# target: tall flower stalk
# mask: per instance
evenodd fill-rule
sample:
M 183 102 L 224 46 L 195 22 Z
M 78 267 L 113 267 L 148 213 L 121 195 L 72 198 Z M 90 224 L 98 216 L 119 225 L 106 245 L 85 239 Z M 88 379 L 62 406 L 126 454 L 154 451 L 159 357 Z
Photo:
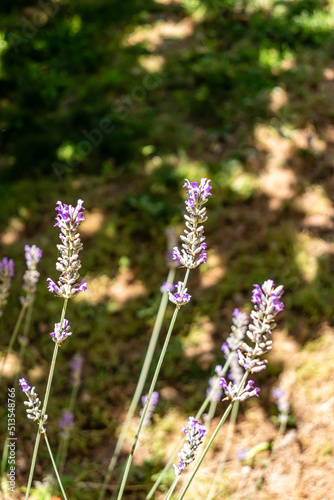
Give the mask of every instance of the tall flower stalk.
M 27 268 L 23 277 L 23 284 L 22 288 L 24 293 L 20 298 L 21 310 L 16 323 L 6 352 L 3 360 L 0 372 L 0 382 L 2 378 L 4 366 L 7 358 L 8 353 L 10 353 L 14 345 L 23 320 L 27 312 L 27 309 L 32 307 L 35 299 L 38 281 L 40 274 L 37 270 L 37 266 L 42 256 L 42 250 L 35 245 L 31 246 L 27 245 L 24 247 Z M 8 261 L 8 269 L 7 276 L 13 275 L 13 261 Z
M 203 205 L 208 201 L 208 198 L 211 194 L 210 180 L 203 178 L 200 183 L 194 182 L 190 183 L 187 179 L 184 185 L 188 190 L 187 192 L 186 209 L 189 215 L 185 214 L 185 224 L 187 228 L 185 231 L 185 236 L 181 236 L 182 244 L 182 248 L 181 253 L 178 247 L 174 247 L 172 256 L 174 260 L 179 261 L 182 267 L 186 267 L 186 272 L 184 280 L 178 282 L 176 294 L 168 291 L 170 301 L 175 304 L 175 309 L 153 377 L 134 441 L 129 455 L 126 464 L 117 498 L 119 500 L 122 498 L 136 447 L 149 405 L 151 397 L 155 387 L 172 333 L 179 309 L 190 301 L 191 297 L 186 288 L 190 270 L 197 267 L 202 263 L 206 262 L 207 257 L 203 223 L 207 220 L 206 213 L 206 209 Z
M 2 316 L 4 307 L 6 305 L 9 294 L 11 283 L 12 278 L 14 275 L 14 261 L 5 257 L 0 261 L 0 316 Z
M 72 390 L 69 403 L 68 408 L 63 411 L 63 415 L 59 422 L 60 434 L 61 439 L 59 445 L 57 452 L 56 461 L 59 467 L 60 474 L 62 474 L 65 465 L 71 431 L 74 425 L 74 410 L 80 385 L 84 358 L 78 352 L 71 361 L 70 365 L 72 372 Z
M 44 415 L 42 420 L 42 413 L 40 408 L 41 402 L 37 395 L 35 391 L 35 387 L 30 387 L 27 382 L 23 377 L 19 382 L 23 392 L 27 395 L 28 401 L 23 402 L 27 407 L 26 411 L 27 415 L 27 418 L 38 422 L 39 426 L 41 426 L 43 435 L 46 443 L 47 447 L 58 483 L 65 500 L 67 500 L 66 494 L 63 487 L 56 465 L 50 445 L 47 436 L 45 425 L 47 421 L 47 415 Z
M 239 348 L 240 342 L 244 337 L 249 319 L 247 315 L 235 309 L 232 316 L 232 322 L 231 331 L 226 341 L 222 344 L 221 349 L 224 353 L 226 361 L 223 366 L 219 365 L 214 368 L 215 373 L 209 380 L 209 387 L 207 390 L 206 397 L 195 416 L 195 420 L 199 420 L 201 418 L 209 404 L 212 409 L 222 397 L 222 389 L 220 385 L 220 378 L 225 376 L 229 368 L 232 361 L 236 355 L 236 350 Z M 179 441 L 166 465 L 159 475 L 145 500 L 150 500 L 159 486 L 165 475 L 172 465 L 175 458 L 180 448 L 185 443 L 185 437 Z M 226 346 L 230 346 L 227 351 Z
M 214 440 L 233 407 L 236 401 L 243 401 L 253 396 L 258 396 L 259 388 L 254 388 L 254 383 L 251 379 L 245 386 L 249 374 L 259 372 L 266 368 L 267 360 L 259 357 L 268 352 L 272 347 L 272 331 L 275 326 L 274 320 L 277 313 L 284 309 L 284 305 L 280 300 L 283 293 L 283 286 L 275 287 L 273 280 L 266 280 L 261 287 L 256 284 L 253 291 L 252 298 L 254 308 L 251 314 L 252 323 L 248 326 L 247 336 L 254 345 L 253 348 L 244 342 L 242 342 L 238 351 L 239 360 L 239 364 L 245 369 L 245 373 L 238 388 L 231 381 L 228 385 L 224 377 L 219 380 L 226 396 L 223 400 L 230 400 L 230 403 L 205 448 L 192 473 L 177 500 L 182 500 Z
M 98 500 L 104 500 L 107 487 L 120 455 L 129 425 L 138 405 L 141 396 L 143 392 L 144 387 L 152 361 L 155 350 L 160 333 L 168 302 L 168 292 L 174 289 L 174 281 L 176 272 L 176 268 L 179 263 L 172 258 L 172 250 L 175 238 L 175 232 L 172 228 L 165 231 L 167 238 L 167 246 L 166 259 L 169 269 L 167 279 L 160 288 L 162 294 L 156 318 L 144 360 L 141 371 L 134 394 L 125 419 L 113 453 L 109 463 L 106 475 L 101 489 L 99 495 Z
M 56 209 L 58 213 L 55 226 L 60 228 L 60 234 L 61 244 L 56 245 L 61 255 L 57 258 L 56 269 L 61 272 L 57 285 L 51 278 L 47 278 L 49 291 L 64 299 L 60 322 L 55 324 L 54 331 L 50 334 L 55 344 L 47 384 L 43 405 L 40 416 L 39 425 L 34 448 L 26 493 L 26 500 L 28 500 L 33 478 L 34 471 L 45 417 L 52 384 L 56 361 L 59 347 L 66 338 L 71 335 L 70 327 L 65 317 L 68 301 L 69 299 L 74 297 L 80 292 L 86 290 L 86 280 L 82 280 L 80 284 L 77 282 L 81 265 L 79 258 L 79 253 L 83 247 L 78 230 L 80 223 L 84 220 L 83 213 L 83 200 L 78 200 L 76 207 L 64 204 L 58 200 Z

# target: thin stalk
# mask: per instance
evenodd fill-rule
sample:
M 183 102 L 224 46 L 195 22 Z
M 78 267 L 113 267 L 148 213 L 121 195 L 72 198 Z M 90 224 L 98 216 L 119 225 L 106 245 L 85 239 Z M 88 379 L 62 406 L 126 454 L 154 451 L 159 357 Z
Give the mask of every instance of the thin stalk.
M 216 486 L 220 477 L 221 477 L 222 473 L 226 460 L 233 436 L 235 428 L 238 413 L 240 402 L 236 401 L 232 409 L 230 420 L 228 428 L 226 440 L 224 444 L 223 450 L 221 455 L 218 467 L 213 481 L 206 500 L 211 500 L 214 496 Z
M 173 453 L 171 457 L 158 477 L 150 491 L 147 496 L 145 500 L 150 500 L 155 492 L 159 486 L 163 478 L 173 463 L 177 453 L 183 445 L 185 441 L 186 437 L 182 437 L 179 442 L 175 448 Z M 199 419 L 205 411 L 210 401 L 210 393 L 203 402 L 195 417 L 195 421 Z M 226 373 L 230 365 L 232 359 L 234 355 L 233 350 L 229 355 L 224 365 L 221 376 L 225 376 Z M 219 379 L 217 379 L 217 387 L 219 384 Z M 214 391 L 216 389 L 216 385 L 212 390 Z
M 29 330 L 31 319 L 32 308 L 33 304 L 28 305 L 27 313 L 24 319 L 23 334 L 23 338 L 26 339 L 27 338 L 27 334 Z M 8 448 L 6 445 L 8 437 L 8 431 L 7 429 L 2 456 L 1 469 L 1 477 L 3 477 L 5 472 L 7 461 L 8 452 Z M 19 355 L 19 367 L 21 368 L 25 347 L 25 342 L 23 341 L 21 344 Z M 15 394 L 17 394 L 18 384 L 18 376 L 16 376 L 15 383 L 14 388 L 15 386 Z
M 3 372 L 8 353 L 11 351 L 16 339 L 18 333 L 21 326 L 22 321 L 27 308 L 27 306 L 23 304 L 19 315 L 13 332 L 10 340 L 9 345 L 5 353 L 2 363 L 0 373 L 0 384 L 3 376 Z
M 40 418 L 40 421 L 36 438 L 34 450 L 32 460 L 27 487 L 25 500 L 28 500 L 33 478 L 34 471 L 36 463 L 37 455 L 39 447 L 40 439 L 42 431 L 44 419 L 46 412 L 49 397 L 53 378 L 57 355 L 59 345 L 55 343 L 54 351 L 49 373 L 45 396 L 42 410 Z M 64 299 L 64 302 L 61 316 L 60 325 L 60 330 L 62 327 L 67 307 L 68 299 Z
M 145 418 L 149 403 L 157 381 L 160 371 L 167 349 L 174 326 L 178 313 L 180 307 L 176 306 L 174 312 L 167 334 L 165 340 L 155 371 L 149 391 L 148 395 L 141 417 L 138 428 L 132 448 L 127 460 L 121 483 L 120 489 L 116 500 L 121 500 L 127 480 L 130 469 L 132 462 L 134 453 L 139 437 L 143 423 Z M 188 268 L 184 279 L 183 290 L 185 289 L 188 280 L 190 269 Z
M 254 490 L 251 497 L 251 499 L 256 490 L 258 490 L 265 479 L 265 475 L 266 471 L 274 459 L 277 451 L 277 446 L 280 440 L 285 432 L 288 420 L 289 419 L 284 419 L 280 424 L 279 430 L 276 438 L 272 446 L 270 455 L 268 461 L 265 466 L 264 470 L 261 476 L 256 482 L 254 488 Z
M 52 452 L 46 433 L 43 433 L 44 435 L 45 440 L 49 453 L 51 459 L 55 474 L 57 478 L 59 486 L 63 495 L 64 499 L 67 500 L 67 498 L 63 487 L 62 484 L 57 468 Z
M 143 364 L 135 392 L 129 408 L 118 439 L 116 445 L 115 449 L 110 461 L 108 468 L 98 500 L 103 500 L 105 497 L 106 490 L 112 474 L 114 470 L 122 448 L 130 422 L 135 412 L 145 384 L 151 364 L 164 317 L 168 302 L 168 292 L 164 292 L 162 295 L 157 315 Z M 171 285 L 174 281 L 176 270 L 175 266 L 169 270 L 167 278 L 167 283 Z
M 56 462 L 59 468 L 60 474 L 64 473 L 63 472 L 66 460 L 69 442 L 70 434 L 66 433 L 61 439 L 57 453 L 56 458 Z M 80 379 L 73 384 L 68 410 L 69 413 L 73 413 L 79 389 L 80 383 Z
M 214 417 L 217 406 L 218 401 L 210 401 L 210 405 L 206 420 L 206 422 L 207 430 L 209 431 L 212 420 Z
M 173 493 L 176 486 L 181 476 L 182 475 L 178 475 L 175 479 L 168 492 L 167 497 L 166 495 L 165 500 L 170 500 L 172 493 Z
M 219 423 L 216 428 L 209 441 L 203 453 L 197 463 L 195 468 L 192 473 L 187 482 L 178 499 L 178 500 L 182 500 L 199 468 L 205 457 L 214 440 L 229 414 L 235 402 L 231 402 L 227 408 Z M 236 397 L 242 392 L 243 388 L 248 376 L 248 372 L 246 371 L 240 384 L 238 390 Z

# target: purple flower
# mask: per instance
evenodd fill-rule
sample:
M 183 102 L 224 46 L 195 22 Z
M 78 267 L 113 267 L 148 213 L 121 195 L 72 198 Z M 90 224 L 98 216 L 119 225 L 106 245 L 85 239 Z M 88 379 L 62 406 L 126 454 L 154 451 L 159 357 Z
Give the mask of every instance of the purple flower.
M 180 459 L 178 465 L 174 465 L 174 471 L 176 476 L 179 476 L 184 469 L 195 459 L 195 453 L 197 449 L 202 442 L 203 437 L 206 435 L 206 431 L 205 426 L 194 419 L 194 417 L 189 417 L 187 424 L 183 426 L 182 432 L 184 432 L 186 436 L 186 442 L 181 451 L 178 455 L 179 459 Z
M 19 384 L 21 387 L 23 392 L 25 393 L 29 392 L 31 388 L 28 384 L 26 380 L 27 379 L 22 378 L 20 379 L 19 380 Z
M 28 401 L 23 402 L 25 406 L 27 406 L 26 412 L 27 414 L 27 418 L 33 420 L 40 422 L 41 412 L 41 401 L 38 397 L 35 391 L 35 387 L 30 387 L 25 378 L 18 379 L 23 392 L 27 395 Z M 48 416 L 44 414 L 43 425 L 46 424 Z M 44 426 L 41 432 L 45 432 Z
M 182 291 L 184 285 L 182 281 L 179 281 L 176 288 L 177 288 L 177 292 L 173 294 L 169 291 L 168 292 L 169 296 L 169 300 L 173 303 L 179 308 L 183 305 L 184 305 L 190 301 L 191 297 L 192 296 L 185 292 L 187 292 L 187 288 L 186 288 Z
M 153 391 L 150 399 L 143 423 L 144 426 L 149 426 L 152 422 L 153 414 L 159 400 L 159 394 L 157 391 Z M 146 396 L 142 396 L 141 401 L 144 408 L 147 401 L 148 395 L 144 395 Z M 139 415 L 142 415 L 143 410 L 141 410 Z
M 68 411 L 69 410 L 64 410 L 63 413 L 62 418 L 59 420 L 58 425 L 60 430 L 60 434 L 63 438 L 69 436 L 70 431 L 74 426 L 74 414 Z
M 0 262 L 0 316 L 2 315 L 2 311 L 7 302 L 8 297 L 11 284 L 11 280 L 14 274 L 14 261 L 5 257 Z
M 175 285 L 172 283 L 167 283 L 165 280 L 160 288 L 161 293 L 168 292 L 170 291 L 171 292 L 175 289 Z
M 283 286 L 276 287 L 273 281 L 269 279 L 264 282 L 262 286 L 255 284 L 251 299 L 254 305 L 254 309 L 251 314 L 252 323 L 248 326 L 247 335 L 250 341 L 255 344 L 253 348 L 244 342 L 242 342 L 238 351 L 239 363 L 247 371 L 253 373 L 263 370 L 266 366 L 267 360 L 259 358 L 264 354 L 268 352 L 272 347 L 272 331 L 274 327 L 274 320 L 277 313 L 284 309 L 284 305 L 280 300 L 283 293 Z
M 245 460 L 247 457 L 248 452 L 248 448 L 239 448 L 237 451 L 236 455 L 238 460 L 241 462 Z
M 79 384 L 80 382 L 81 375 L 84 361 L 84 357 L 77 353 L 72 359 L 70 362 L 70 367 L 72 371 L 72 376 L 73 384 Z
M 278 419 L 281 423 L 285 423 L 288 421 L 288 417 L 290 410 L 290 406 L 287 400 L 286 396 L 286 392 L 280 388 L 277 388 L 273 390 L 273 396 L 276 401 L 279 413 Z
M 70 330 L 70 327 L 67 319 L 64 319 L 62 324 L 62 328 L 60 323 L 56 323 L 54 326 L 54 332 L 51 332 L 50 335 L 54 341 L 56 343 L 59 345 L 68 337 L 73 334 Z
M 244 388 L 240 388 L 231 382 L 227 383 L 224 377 L 222 377 L 219 382 L 225 393 L 227 399 L 231 400 L 231 402 L 238 401 L 243 401 L 253 396 L 258 396 L 259 391 L 260 393 L 260 388 L 254 388 L 254 380 L 249 380 L 247 384 Z
M 35 298 L 37 284 L 40 274 L 37 270 L 37 265 L 40 260 L 42 256 L 42 251 L 35 245 L 31 246 L 27 245 L 25 247 L 25 255 L 27 267 L 23 279 L 24 283 L 23 285 L 23 289 L 26 293 L 25 297 L 21 296 L 20 299 L 22 305 L 28 306 L 32 304 Z
M 187 179 L 184 185 L 188 190 L 187 192 L 188 198 L 185 203 L 187 212 L 190 214 L 185 216 L 185 224 L 187 228 L 184 235 L 179 236 L 183 242 L 181 252 L 177 247 L 173 247 L 172 258 L 180 262 L 182 266 L 190 269 L 194 268 L 207 261 L 207 255 L 203 224 L 207 219 L 206 214 L 206 210 L 203 206 L 207 201 L 210 194 L 211 187 L 209 184 L 210 180 L 202 178 L 199 185 L 195 182 L 190 183 Z
M 57 284 L 50 278 L 47 279 L 48 283 L 48 289 L 51 293 L 55 293 L 59 296 L 65 298 L 70 298 L 75 297 L 78 293 L 87 289 L 85 278 L 80 283 L 76 283 L 79 278 L 79 270 L 81 267 L 81 263 L 78 257 L 79 253 L 83 248 L 78 231 L 78 226 L 84 219 L 82 214 L 84 209 L 83 206 L 83 200 L 79 199 L 76 207 L 64 204 L 58 200 L 56 209 L 58 213 L 55 226 L 59 227 L 61 231 L 59 236 L 61 240 L 62 244 L 57 245 L 60 255 L 57 260 L 56 268 L 61 274 Z

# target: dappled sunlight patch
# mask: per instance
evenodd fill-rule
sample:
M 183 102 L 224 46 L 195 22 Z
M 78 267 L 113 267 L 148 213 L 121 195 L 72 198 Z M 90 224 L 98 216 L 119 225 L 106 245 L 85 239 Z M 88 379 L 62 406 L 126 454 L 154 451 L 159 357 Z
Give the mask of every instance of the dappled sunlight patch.
M 212 251 L 209 251 L 206 265 L 200 268 L 199 281 L 199 286 L 204 289 L 208 288 L 215 285 L 221 281 L 225 274 L 226 270 L 226 264 L 221 257 Z
M 2 355 L 0 358 L 0 366 L 3 371 L 4 378 L 8 378 L 12 377 L 18 373 L 20 368 L 19 356 L 15 353 L 8 353 L 4 365 L 3 364 L 4 357 L 5 353 L 2 353 Z
M 278 210 L 286 200 L 292 199 L 296 195 L 295 187 L 297 180 L 295 173 L 292 169 L 279 167 L 272 164 L 273 165 L 268 165 L 264 172 L 260 176 L 260 189 L 269 197 L 269 208 L 272 210 Z
M 9 222 L 8 226 L 0 236 L 0 240 L 1 244 L 5 245 L 5 246 L 14 244 L 15 243 L 19 241 L 21 237 L 21 235 L 25 229 L 25 225 L 21 218 L 19 218 L 13 217 Z
M 277 165 L 285 163 L 287 159 L 293 155 L 294 149 L 289 136 L 290 135 L 288 131 L 284 131 L 283 134 L 275 128 L 264 124 L 259 124 L 255 126 L 254 134 L 257 146 L 258 149 L 266 151 L 271 157 L 267 160 Z
M 214 358 L 215 344 L 213 340 L 213 334 L 215 330 L 215 326 L 208 316 L 198 318 L 198 321 L 190 326 L 189 332 L 186 338 L 182 339 L 182 345 L 185 357 L 188 358 L 198 357 L 199 363 L 203 369 L 208 369 L 213 362 Z
M 302 232 L 297 236 L 295 246 L 296 258 L 295 256 L 296 263 L 305 280 L 309 283 L 313 282 L 317 275 L 319 266 L 318 259 L 322 256 L 328 254 L 334 254 L 334 243 L 324 241 L 323 239 L 313 237 L 306 232 Z
M 304 129 L 297 129 L 293 134 L 293 141 L 296 147 L 300 149 L 307 149 L 311 147 L 313 151 L 320 152 L 324 152 L 326 149 L 326 142 L 317 135 L 314 130 L 310 128 Z
M 192 20 L 188 17 L 176 22 L 171 20 L 167 21 L 159 20 L 154 23 L 135 27 L 131 33 L 126 36 L 124 40 L 124 46 L 131 46 L 144 43 L 147 44 L 147 49 L 153 51 L 167 39 L 174 39 L 176 40 L 191 36 L 193 34 L 194 28 Z
M 305 213 L 305 217 L 303 222 L 305 227 L 325 227 L 329 229 L 332 229 L 334 225 L 333 221 L 334 213 L 334 208 L 333 204 L 326 194 L 324 190 L 321 186 L 311 186 L 296 200 L 296 207 Z
M 161 72 L 165 63 L 165 58 L 161 55 L 143 55 L 139 57 L 138 61 L 141 66 L 147 71 L 151 73 Z
M 282 107 L 287 104 L 288 100 L 288 95 L 286 91 L 286 90 L 281 87 L 277 86 L 271 91 L 270 96 L 270 107 L 271 111 L 276 112 Z
M 135 279 L 135 275 L 131 269 L 125 267 L 120 269 L 116 277 L 112 279 L 105 275 L 87 278 L 89 285 L 85 293 L 77 296 L 74 300 L 81 301 L 87 301 L 94 305 L 105 302 L 112 305 L 112 308 L 116 310 L 124 306 L 127 301 L 132 300 L 144 295 L 147 291 L 146 287 L 142 281 Z
M 81 223 L 80 230 L 81 233 L 83 237 L 87 236 L 91 236 L 100 230 L 105 219 L 105 215 L 101 212 L 99 211 L 95 211 L 93 212 L 86 212 L 85 215 L 85 220 Z

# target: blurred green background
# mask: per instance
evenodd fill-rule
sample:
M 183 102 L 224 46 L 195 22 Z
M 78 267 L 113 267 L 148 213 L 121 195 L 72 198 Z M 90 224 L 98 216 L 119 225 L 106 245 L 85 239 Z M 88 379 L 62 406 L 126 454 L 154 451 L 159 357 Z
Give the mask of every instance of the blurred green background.
M 84 380 L 78 406 L 76 438 L 71 444 L 68 470 L 72 498 L 94 498 L 94 493 L 77 492 L 79 480 L 100 481 L 136 383 L 159 301 L 159 288 L 167 273 L 165 228 L 172 227 L 183 232 L 184 177 L 192 181 L 205 177 L 212 179 L 213 194 L 207 206 L 209 218 L 206 224 L 209 263 L 190 274 L 189 287 L 193 300 L 179 317 L 157 389 L 170 388 L 173 395 L 162 398 L 159 414 L 164 417 L 177 407 L 182 415 L 190 415 L 201 404 L 214 364 L 222 362 L 220 346 L 228 332 L 234 306 L 249 310 L 252 285 L 270 277 L 285 286 L 286 310 L 278 325 L 302 346 L 321 335 L 322 324 L 333 324 L 333 248 L 334 62 L 334 1 L 218 0 L 102 0 L 44 1 L 2 0 L 0 8 L 0 254 L 15 259 L 16 275 L 2 324 L 2 346 L 7 345 L 19 311 L 19 296 L 25 266 L 24 244 L 37 244 L 43 251 L 40 281 L 25 369 L 34 386 L 43 388 L 53 346 L 48 334 L 60 315 L 61 300 L 51 297 L 46 288 L 46 277 L 56 278 L 58 231 L 53 226 L 56 200 L 73 205 L 79 197 L 85 201 L 86 220 L 82 228 L 82 275 L 88 280 L 88 291 L 69 305 L 68 316 L 74 332 L 60 353 L 50 406 L 49 433 L 57 443 L 57 421 L 70 390 L 68 362 L 78 350 L 85 356 Z M 146 484 L 163 463 L 158 450 L 149 460 L 135 467 L 130 480 Z M 263 397 L 259 404 L 268 405 L 269 389 L 284 367 L 272 362 L 262 379 Z M 32 445 L 27 439 L 20 446 L 25 459 L 21 465 L 22 485 L 27 474 Z M 31 434 L 33 425 L 22 417 L 18 424 L 24 437 Z M 184 277 L 181 269 L 176 280 Z

